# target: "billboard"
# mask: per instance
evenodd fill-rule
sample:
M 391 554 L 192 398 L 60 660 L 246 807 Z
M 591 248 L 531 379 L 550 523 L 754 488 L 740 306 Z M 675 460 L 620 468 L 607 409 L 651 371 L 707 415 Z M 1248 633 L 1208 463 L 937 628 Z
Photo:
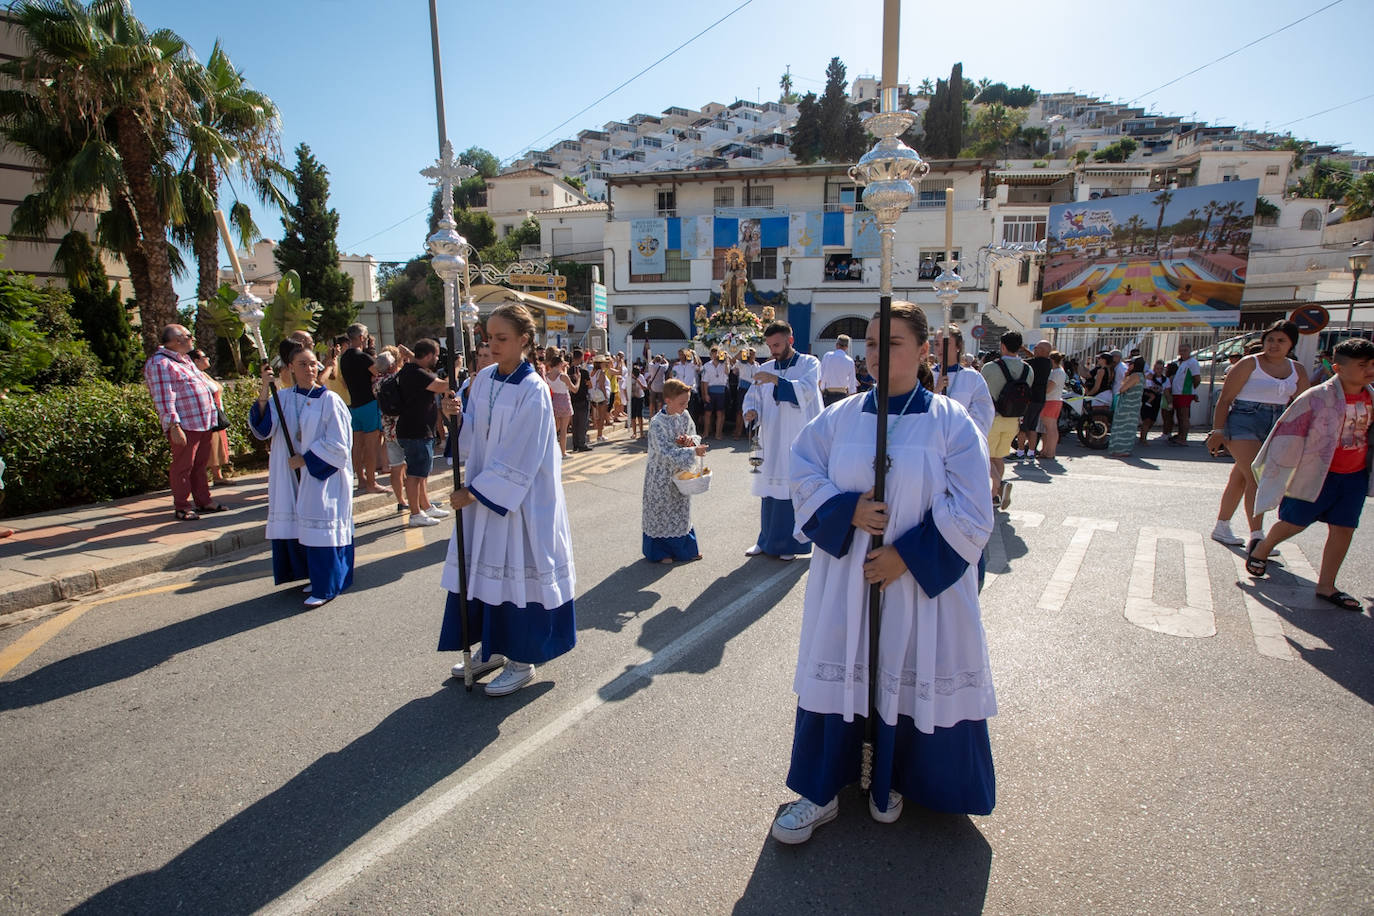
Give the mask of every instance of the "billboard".
M 1055 205 L 1049 209 L 1041 327 L 1092 326 L 1232 326 L 1238 322 L 1241 297 L 1244 289 L 1258 183 L 1255 179 Z

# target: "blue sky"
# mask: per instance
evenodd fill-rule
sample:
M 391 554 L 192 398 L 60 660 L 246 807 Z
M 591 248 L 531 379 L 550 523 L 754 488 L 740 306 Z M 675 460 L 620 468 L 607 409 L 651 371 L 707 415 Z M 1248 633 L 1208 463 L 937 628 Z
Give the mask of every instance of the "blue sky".
M 1074 90 L 1131 101 L 1156 111 L 1220 123 L 1288 129 L 1298 136 L 1374 152 L 1374 98 L 1345 105 L 1369 93 L 1374 69 L 1356 37 L 1374 34 L 1374 2 L 1343 0 L 1297 25 L 1165 88 L 1155 88 L 1332 2 L 1323 0 L 1159 0 L 1147 6 L 1064 0 L 1041 12 L 1026 3 L 920 4 L 908 0 L 903 7 L 899 74 L 903 80 L 947 77 L 952 63 L 962 60 L 965 75 L 1050 91 Z M 448 132 L 456 150 L 480 145 L 504 159 L 634 113 L 744 98 L 776 98 L 779 77 L 789 64 L 799 91 L 822 90 L 828 60 L 840 56 L 850 76 L 881 71 L 881 2 L 825 3 L 815 0 L 753 0 L 706 34 L 561 129 L 560 123 L 746 1 L 720 0 L 631 8 L 584 2 L 461 3 L 439 0 Z M 430 189 L 417 172 L 438 157 L 427 0 L 238 0 L 233 4 L 186 0 L 132 0 L 144 23 L 177 31 L 205 58 L 218 37 L 239 69 L 282 108 L 285 151 L 305 141 L 331 172 L 331 204 L 340 212 L 340 249 L 401 261 L 421 252 Z M 270 238 L 281 235 L 277 214 L 259 211 L 259 224 Z

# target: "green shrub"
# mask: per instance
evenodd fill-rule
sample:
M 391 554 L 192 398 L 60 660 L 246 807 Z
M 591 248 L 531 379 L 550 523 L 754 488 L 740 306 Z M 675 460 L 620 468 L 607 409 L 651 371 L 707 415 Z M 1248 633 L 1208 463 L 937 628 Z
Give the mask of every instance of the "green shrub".
M 6 495 L 0 514 L 25 514 L 67 506 L 94 503 L 166 488 L 171 451 L 145 385 L 114 385 L 97 379 L 73 388 L 53 388 L 43 392 L 14 394 L 0 401 L 0 426 L 7 434 L 0 449 L 7 466 L 5 475 Z M 266 453 L 263 444 L 253 438 L 247 427 L 248 408 L 256 393 L 255 383 L 226 384 L 224 402 L 229 421 L 230 456 L 239 457 Z

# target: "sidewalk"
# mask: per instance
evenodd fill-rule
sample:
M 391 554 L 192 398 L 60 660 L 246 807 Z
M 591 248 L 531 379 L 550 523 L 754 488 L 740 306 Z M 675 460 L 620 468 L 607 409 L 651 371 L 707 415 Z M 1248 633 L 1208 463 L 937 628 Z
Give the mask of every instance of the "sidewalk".
M 203 515 L 199 521 L 177 521 L 173 516 L 171 492 L 165 490 L 105 503 L 1 520 L 16 533 L 0 542 L 0 615 L 79 597 L 126 580 L 223 555 L 265 542 L 267 509 L 267 473 L 247 473 L 212 489 L 213 498 L 229 507 L 227 512 Z M 387 474 L 378 478 L 388 492 L 355 497 L 353 505 L 356 526 L 394 517 L 400 525 L 409 516 L 397 511 Z M 451 470 L 437 466 L 428 481 L 432 500 L 442 500 L 452 487 Z
M 267 475 L 265 471 L 242 475 L 212 489 L 212 496 L 231 508 L 222 513 L 204 515 L 196 522 L 175 521 L 169 489 L 99 504 L 0 520 L 0 526 L 14 528 L 13 536 L 0 540 L 0 616 L 86 595 L 126 580 L 198 562 L 264 543 L 267 511 Z M 394 518 L 399 527 L 409 516 L 397 511 L 388 474 L 377 478 L 387 493 L 355 497 L 353 505 L 356 526 Z M 451 468 L 438 461 L 428 481 L 432 501 L 445 505 L 453 482 Z M 607 445 L 627 446 L 631 441 L 623 425 L 606 428 Z M 613 453 L 598 449 L 568 470 L 605 460 Z

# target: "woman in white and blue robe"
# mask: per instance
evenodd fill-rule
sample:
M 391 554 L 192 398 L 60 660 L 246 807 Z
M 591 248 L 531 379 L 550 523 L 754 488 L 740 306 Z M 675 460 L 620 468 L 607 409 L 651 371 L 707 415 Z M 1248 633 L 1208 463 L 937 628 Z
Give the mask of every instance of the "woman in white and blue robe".
M 351 457 L 353 434 L 348 409 L 337 395 L 316 383 L 319 367 L 312 350 L 297 346 L 288 352 L 288 366 L 296 385 L 278 392 L 284 425 L 271 401 L 269 383 L 275 380 L 270 366 L 264 368 L 262 388 L 249 413 L 250 428 L 256 438 L 270 441 L 267 536 L 272 548 L 274 582 L 281 584 L 308 578 L 310 582 L 306 607 L 315 607 L 332 599 L 352 584 L 354 568 L 353 478 Z M 289 434 L 296 454 L 288 453 L 286 438 Z
M 774 836 L 785 842 L 803 842 L 815 827 L 835 817 L 838 791 L 859 779 L 868 704 L 868 595 L 870 582 L 884 583 L 879 650 L 878 713 L 870 804 L 874 819 L 889 823 L 900 813 L 903 797 L 936 811 L 987 815 L 995 805 L 994 774 L 986 720 L 997 712 L 987 648 L 980 617 L 976 564 L 995 523 L 986 479 L 987 441 L 961 405 L 914 382 L 927 350 L 924 314 L 894 302 L 893 340 L 913 352 L 894 354 L 887 422 L 890 463 L 884 509 L 872 501 L 876 409 L 875 391 L 829 406 L 800 433 L 792 449 L 792 489 L 798 527 L 817 547 L 810 564 L 794 690 L 798 700 L 788 785 L 803 797 L 785 807 L 774 824 Z M 870 327 L 867 350 L 872 363 L 877 350 L 875 321 Z M 873 529 L 884 532 L 884 547 L 870 552 Z
M 564 654 L 576 645 L 575 582 L 571 532 L 561 481 L 561 458 L 548 385 L 525 358 L 534 336 L 533 323 L 523 306 L 502 306 L 487 321 L 488 338 L 496 363 L 476 373 L 463 414 L 458 445 L 466 467 L 466 486 L 452 495 L 451 504 L 462 512 L 468 584 L 467 601 L 471 639 L 481 641 L 481 657 L 474 660 L 474 675 L 492 667 L 477 662 L 505 661 L 506 670 L 485 688 L 488 695 L 505 695 L 532 680 L 535 666 Z M 441 581 L 448 594 L 438 651 L 462 650 L 457 541 L 451 537 Z

